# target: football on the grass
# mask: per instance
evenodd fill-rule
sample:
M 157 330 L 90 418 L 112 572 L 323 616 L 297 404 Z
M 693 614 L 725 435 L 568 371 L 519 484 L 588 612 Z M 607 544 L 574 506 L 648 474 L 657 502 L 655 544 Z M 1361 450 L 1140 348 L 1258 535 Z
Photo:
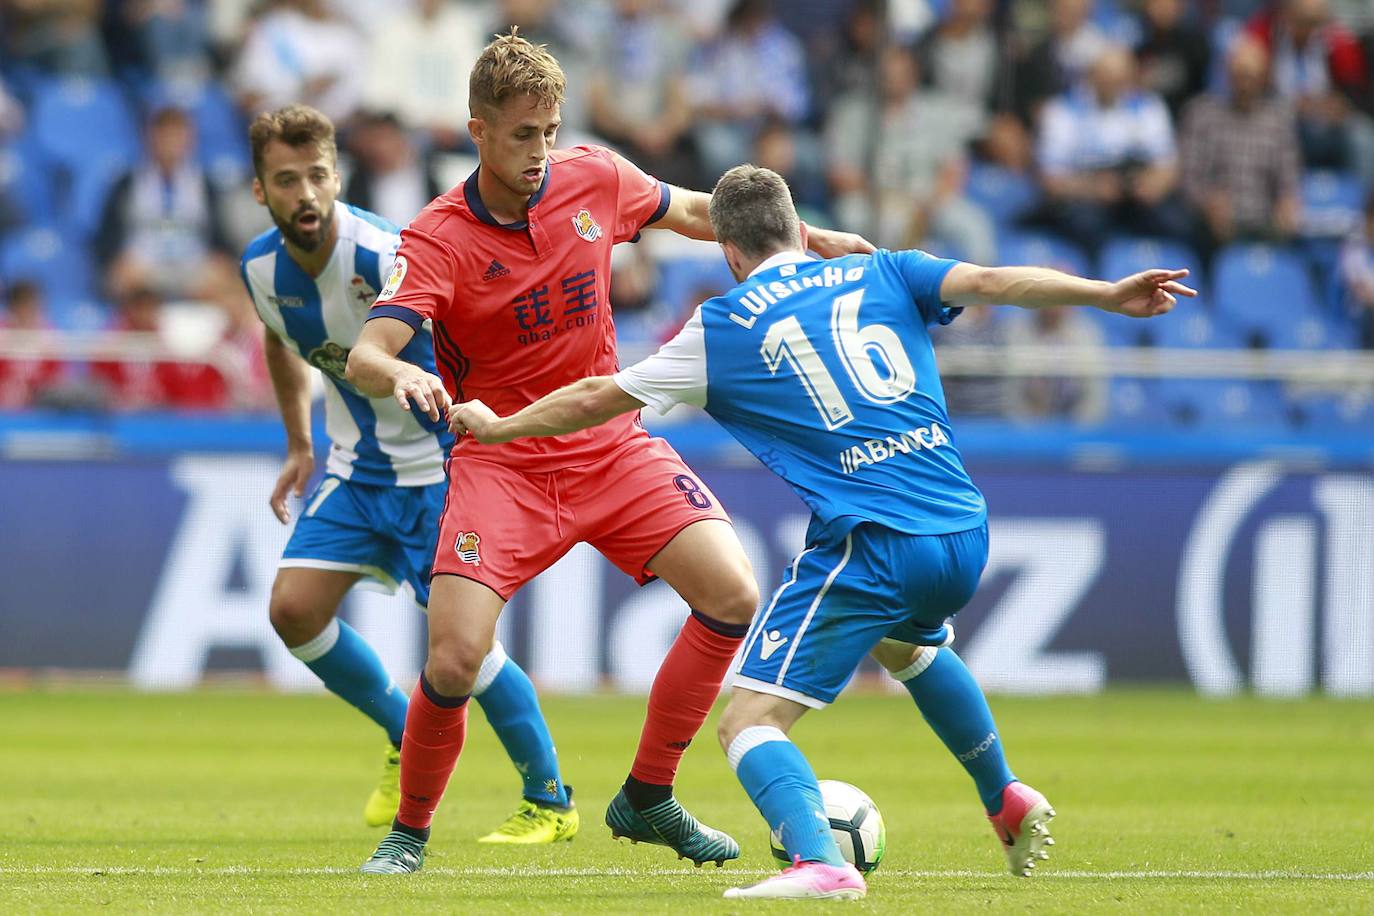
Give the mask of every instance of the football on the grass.
M 820 780 L 819 785 L 832 833 L 843 857 L 865 875 L 878 867 L 885 852 L 885 828 L 882 816 L 874 802 L 862 791 L 853 785 L 838 780 Z M 776 831 L 771 834 L 771 847 L 774 857 L 788 865 L 792 862 L 782 845 L 780 836 Z

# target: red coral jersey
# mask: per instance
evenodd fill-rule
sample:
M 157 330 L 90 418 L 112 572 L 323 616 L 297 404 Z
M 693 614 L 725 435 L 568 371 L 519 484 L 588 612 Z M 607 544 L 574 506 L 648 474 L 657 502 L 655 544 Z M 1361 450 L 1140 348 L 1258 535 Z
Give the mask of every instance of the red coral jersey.
M 551 151 L 541 189 L 529 199 L 527 221 L 501 225 L 491 215 L 478 194 L 477 172 L 426 207 L 401 234 L 402 241 L 394 266 L 369 316 L 398 318 L 416 328 L 431 319 L 437 363 L 450 394 L 457 400 L 480 399 L 501 415 L 513 413 L 559 387 L 589 376 L 613 374 L 617 369 L 615 334 L 608 297 L 612 245 L 635 238 L 642 228 L 664 216 L 670 202 L 669 188 L 608 149 L 595 146 Z M 481 458 L 537 472 L 585 464 L 607 453 L 631 437 L 645 435 L 633 413 L 596 428 L 564 436 L 484 446 L 465 436 L 455 446 L 454 455 Z

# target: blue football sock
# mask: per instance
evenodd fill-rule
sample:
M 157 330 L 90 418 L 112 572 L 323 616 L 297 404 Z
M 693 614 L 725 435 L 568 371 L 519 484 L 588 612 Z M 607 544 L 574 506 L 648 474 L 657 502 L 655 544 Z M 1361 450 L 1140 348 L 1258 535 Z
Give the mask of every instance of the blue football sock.
M 1000 738 L 984 693 L 961 659 L 952 649 L 927 647 L 908 668 L 893 675 L 909 691 L 926 722 L 974 780 L 983 805 L 990 815 L 1001 811 L 1001 793 L 1003 788 L 1015 779 L 1006 762 Z
M 345 622 L 334 617 L 319 635 L 303 645 L 290 649 L 292 654 L 303 661 L 323 682 L 328 689 L 361 711 L 384 729 L 393 744 L 399 746 L 404 728 L 408 701 L 406 693 L 398 689 L 376 652 L 366 640 Z
M 483 662 L 472 693 L 523 779 L 525 798 L 539 803 L 565 806 L 570 802 L 560 775 L 555 747 L 540 708 L 534 686 L 522 668 L 507 656 L 498 641 Z
M 741 731 L 731 743 L 727 756 L 740 782 L 772 830 L 780 833 L 783 846 L 790 856 L 838 866 L 845 862 L 832 835 L 816 777 L 805 757 L 780 729 L 770 726 L 752 726 Z

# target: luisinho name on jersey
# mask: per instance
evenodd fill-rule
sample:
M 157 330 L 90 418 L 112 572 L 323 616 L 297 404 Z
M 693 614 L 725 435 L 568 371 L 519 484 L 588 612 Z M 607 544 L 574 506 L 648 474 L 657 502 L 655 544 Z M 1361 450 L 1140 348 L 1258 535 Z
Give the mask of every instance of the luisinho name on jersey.
M 680 401 L 702 406 L 767 467 L 788 481 L 824 525 L 841 532 L 867 520 L 908 533 L 935 534 L 971 529 L 986 520 L 985 502 L 965 470 L 954 443 L 928 326 L 951 321 L 962 311 L 940 303 L 938 288 L 953 263 L 916 251 L 880 252 L 822 261 L 787 252 L 770 257 L 732 291 L 703 303 L 681 333 L 651 358 L 616 375 L 623 389 L 661 411 Z

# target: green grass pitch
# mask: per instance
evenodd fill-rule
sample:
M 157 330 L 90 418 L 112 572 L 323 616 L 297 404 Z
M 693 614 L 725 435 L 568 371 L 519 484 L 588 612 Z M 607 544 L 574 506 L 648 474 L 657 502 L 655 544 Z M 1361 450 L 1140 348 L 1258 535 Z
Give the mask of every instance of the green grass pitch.
M 641 723 L 642 698 L 548 698 L 544 705 L 583 815 L 582 830 L 572 844 L 516 850 L 478 846 L 473 838 L 497 824 L 517 802 L 518 780 L 479 713 L 473 713 L 467 748 L 439 814 L 425 871 L 417 876 L 364 878 L 354 872 L 380 836 L 361 825 L 361 805 L 379 764 L 381 742 L 372 726 L 332 697 L 212 690 L 183 695 L 56 690 L 0 693 L 0 912 L 289 912 L 626 913 L 796 912 L 798 904 L 727 906 L 720 892 L 771 871 L 766 829 L 730 773 L 709 729 L 688 752 L 679 779 L 680 798 L 705 821 L 734 833 L 745 849 L 741 861 L 698 871 L 661 848 L 615 843 L 600 822 L 604 806 L 626 771 Z M 968 780 L 902 696 L 855 693 L 799 724 L 795 736 L 820 775 L 854 782 L 874 797 L 888 822 L 888 853 L 857 912 L 1352 912 L 1374 913 L 1374 703 L 1324 700 L 1210 702 L 1182 692 L 1128 691 L 1075 699 L 993 699 L 1014 769 L 1049 796 L 1058 809 L 1054 855 L 1029 881 L 1009 876 Z

